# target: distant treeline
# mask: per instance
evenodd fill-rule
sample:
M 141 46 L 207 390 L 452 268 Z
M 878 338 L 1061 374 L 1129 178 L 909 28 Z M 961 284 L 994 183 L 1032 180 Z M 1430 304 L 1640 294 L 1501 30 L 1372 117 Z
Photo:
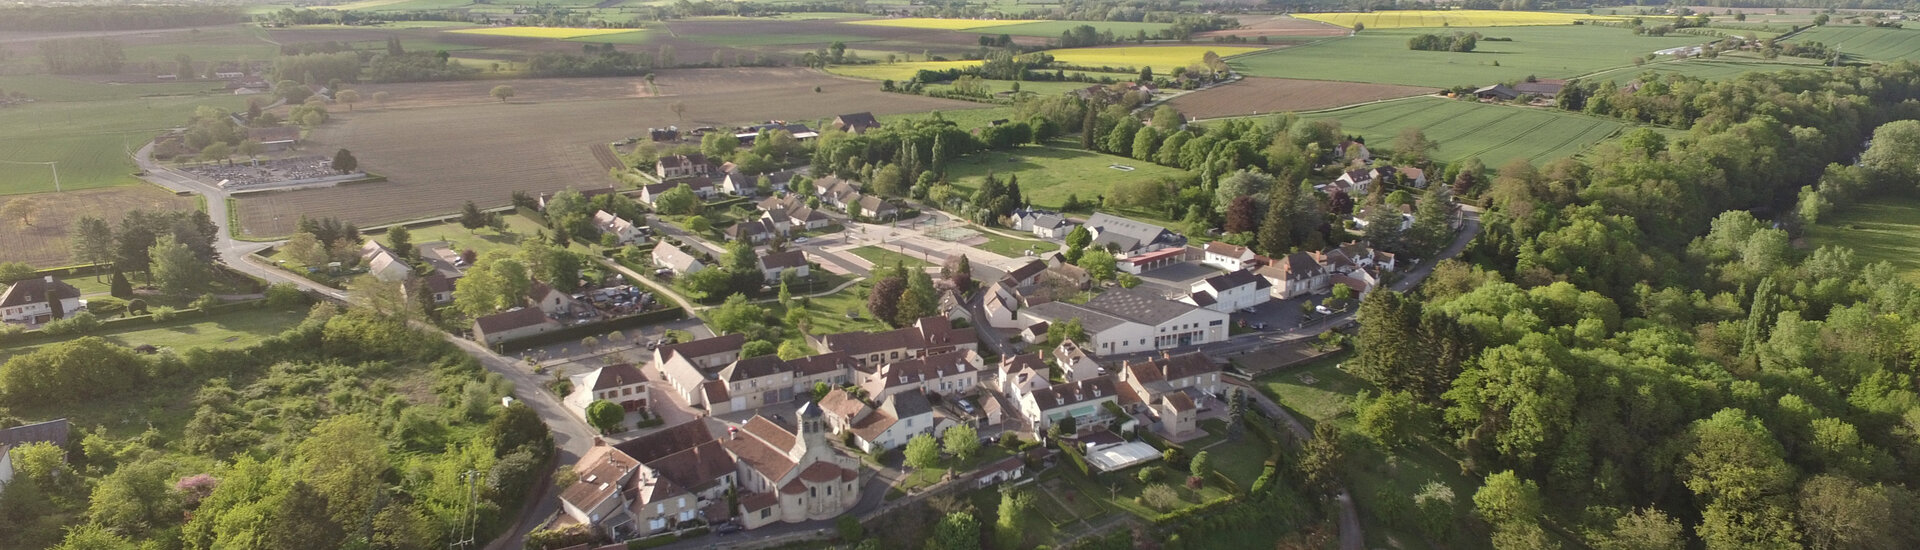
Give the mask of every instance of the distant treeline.
M 1423 34 L 1410 38 L 1408 42 L 1409 48 L 1413 50 L 1432 51 L 1471 52 L 1476 48 L 1478 40 L 1482 38 L 1479 33 L 1467 33 L 1455 31 L 1451 36 L 1436 34 Z
M 528 61 L 527 75 L 537 77 L 587 77 L 610 76 L 636 76 L 647 73 L 654 65 L 654 56 L 648 53 L 622 52 L 611 49 L 587 56 L 558 53 L 542 53 L 534 56 Z
M 0 31 L 92 31 L 157 29 L 227 24 L 247 21 L 245 14 L 233 7 L 197 6 L 156 6 L 119 5 L 115 6 L 64 6 L 0 8 Z
M 328 9 L 321 10 L 285 8 L 276 12 L 262 16 L 260 20 L 290 25 L 343 24 L 347 25 L 375 23 L 385 21 L 468 21 L 470 18 L 464 10 L 427 10 L 396 12 L 382 12 L 344 11 Z

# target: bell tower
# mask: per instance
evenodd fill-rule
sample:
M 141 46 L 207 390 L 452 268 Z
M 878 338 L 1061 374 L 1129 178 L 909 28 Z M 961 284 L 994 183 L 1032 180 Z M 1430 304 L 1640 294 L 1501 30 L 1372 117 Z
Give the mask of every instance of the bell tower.
M 796 412 L 797 429 L 794 447 L 788 451 L 789 458 L 797 462 L 801 461 L 811 449 L 828 449 L 828 445 L 825 432 L 826 428 L 822 410 L 817 404 L 811 401 L 805 401 Z

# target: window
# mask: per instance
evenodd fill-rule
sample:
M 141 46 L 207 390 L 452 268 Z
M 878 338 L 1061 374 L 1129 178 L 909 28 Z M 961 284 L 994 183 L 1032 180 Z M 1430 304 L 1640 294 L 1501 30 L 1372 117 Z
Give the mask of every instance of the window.
M 818 496 L 816 487 L 809 487 L 809 493 L 810 497 L 816 497 Z
M 828 496 L 831 496 L 832 494 L 830 485 L 829 485 L 824 488 L 826 488 L 826 492 Z
M 763 509 L 760 514 L 761 519 L 769 518 L 771 509 Z
M 1224 323 L 1223 322 L 1222 320 L 1214 320 L 1209 323 L 1210 326 L 1218 326 Z

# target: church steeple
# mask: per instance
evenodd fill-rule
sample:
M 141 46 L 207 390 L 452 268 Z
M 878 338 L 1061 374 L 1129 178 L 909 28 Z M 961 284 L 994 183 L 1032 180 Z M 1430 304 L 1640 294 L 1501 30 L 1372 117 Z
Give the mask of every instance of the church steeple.
M 825 429 L 825 421 L 820 407 L 812 401 L 805 401 L 796 412 L 797 426 L 794 448 L 789 450 L 789 455 L 791 459 L 797 462 L 807 455 L 810 449 L 827 449 Z

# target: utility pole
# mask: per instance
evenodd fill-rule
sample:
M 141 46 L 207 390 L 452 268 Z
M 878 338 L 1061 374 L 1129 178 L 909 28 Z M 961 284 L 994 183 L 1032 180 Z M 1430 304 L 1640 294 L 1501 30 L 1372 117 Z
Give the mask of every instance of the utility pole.
M 461 510 L 461 518 L 454 523 L 449 548 L 464 549 L 475 545 L 475 524 L 477 520 L 477 513 L 476 509 L 478 482 L 481 477 L 481 473 L 475 470 L 467 470 L 459 475 L 467 490 L 467 499 Z

